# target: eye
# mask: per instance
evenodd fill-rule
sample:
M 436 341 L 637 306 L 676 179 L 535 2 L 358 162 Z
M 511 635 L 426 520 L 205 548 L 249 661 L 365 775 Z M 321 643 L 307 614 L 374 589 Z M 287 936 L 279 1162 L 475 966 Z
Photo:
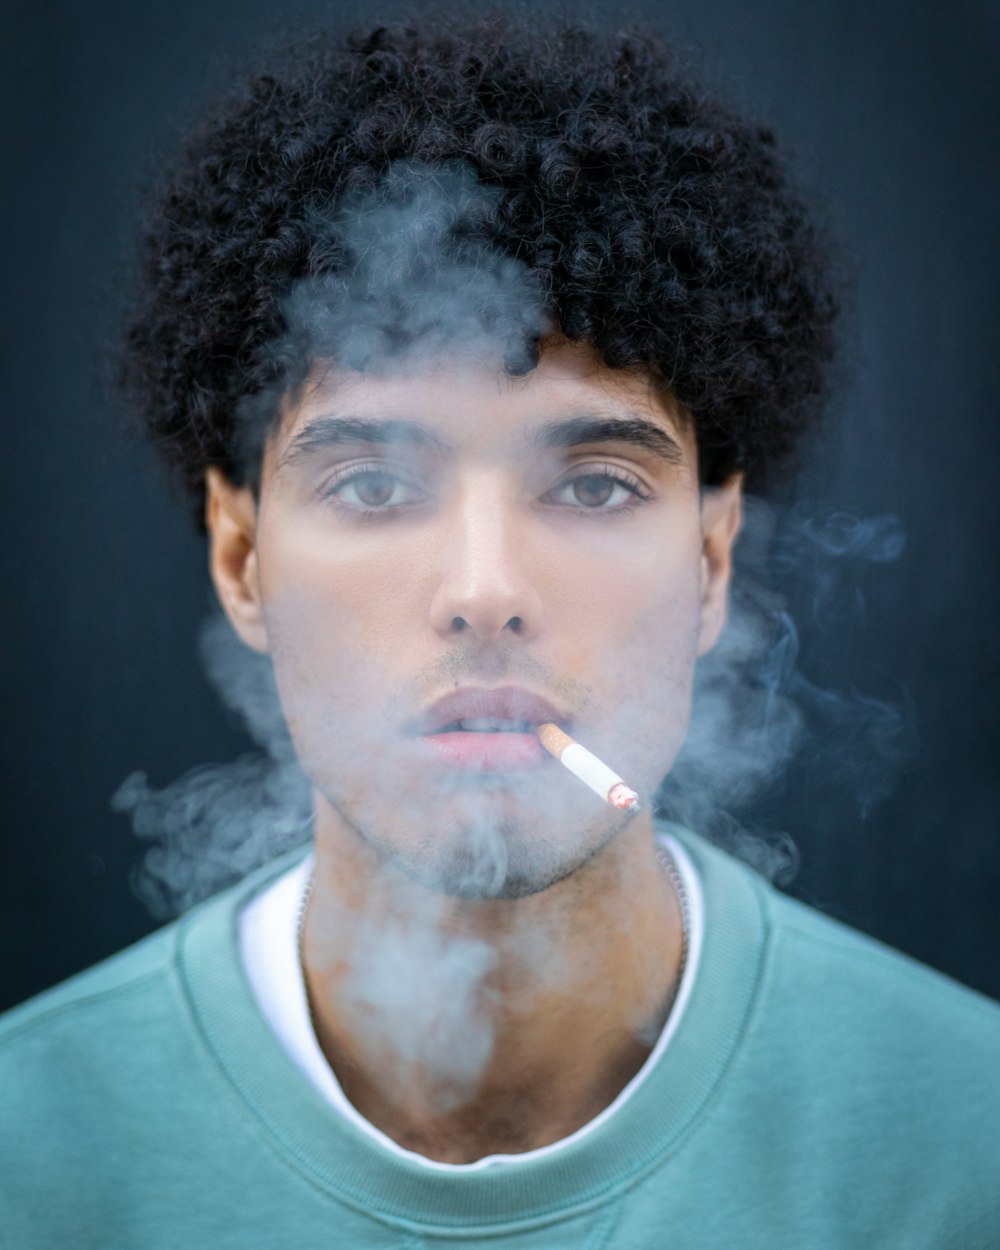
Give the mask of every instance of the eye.
M 567 504 L 582 510 L 612 512 L 626 509 L 650 497 L 641 482 L 626 471 L 609 465 L 600 469 L 578 474 L 565 480 L 546 495 L 546 501 Z
M 362 513 L 384 512 L 420 501 L 424 496 L 417 488 L 397 475 L 380 466 L 353 466 L 339 473 L 323 490 L 324 497 L 331 499 L 337 506 L 350 511 Z

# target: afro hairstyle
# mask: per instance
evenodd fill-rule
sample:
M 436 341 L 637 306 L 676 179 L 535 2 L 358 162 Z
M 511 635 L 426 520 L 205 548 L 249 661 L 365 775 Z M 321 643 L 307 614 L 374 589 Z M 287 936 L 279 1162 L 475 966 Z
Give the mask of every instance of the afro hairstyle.
M 762 490 L 819 415 L 827 387 L 837 303 L 824 239 L 789 182 L 770 130 L 743 120 L 691 79 L 671 47 L 646 29 L 610 34 L 562 20 L 549 24 L 503 12 L 367 26 L 348 35 L 315 35 L 238 82 L 190 135 L 149 205 L 142 238 L 138 284 L 125 332 L 121 371 L 130 409 L 188 490 L 198 524 L 203 526 L 205 471 L 215 465 L 234 483 L 258 485 L 259 466 L 238 427 L 254 403 L 271 421 L 306 364 L 287 349 L 289 297 L 300 284 L 335 279 L 351 259 L 317 235 L 316 222 L 345 198 L 373 191 L 400 164 L 465 168 L 489 194 L 489 209 L 472 227 L 492 256 L 519 263 L 565 337 L 591 345 L 610 368 L 641 366 L 668 387 L 693 420 L 702 484 L 711 486 L 742 470 Z

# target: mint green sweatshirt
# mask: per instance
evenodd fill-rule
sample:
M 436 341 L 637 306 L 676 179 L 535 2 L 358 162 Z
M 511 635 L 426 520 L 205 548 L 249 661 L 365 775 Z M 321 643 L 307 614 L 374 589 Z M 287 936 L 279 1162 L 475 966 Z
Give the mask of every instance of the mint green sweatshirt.
M 243 901 L 290 865 L 288 857 L 110 960 L 10 1012 L 0 1022 L 0 1246 L 12 1248 L 175 1250 L 488 1247 L 492 1250 L 700 1249 L 1000 1248 L 1000 1006 L 776 892 L 747 868 L 692 834 L 682 835 L 705 888 L 705 939 L 691 999 L 661 1060 L 632 1096 L 590 1134 L 550 1157 L 467 1173 L 438 1173 L 391 1153 L 332 1109 L 288 1058 L 257 1008 L 238 956 L 237 915 Z

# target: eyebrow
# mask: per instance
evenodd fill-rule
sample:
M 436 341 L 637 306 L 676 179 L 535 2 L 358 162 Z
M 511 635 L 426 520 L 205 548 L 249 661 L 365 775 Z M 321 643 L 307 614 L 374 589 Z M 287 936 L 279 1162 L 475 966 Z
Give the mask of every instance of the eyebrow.
M 613 442 L 624 443 L 652 452 L 672 464 L 682 466 L 686 463 L 685 454 L 679 443 L 659 425 L 633 412 L 619 418 L 611 418 L 598 415 L 580 414 L 565 420 L 548 423 L 534 433 L 532 441 L 536 446 L 548 448 L 558 447 L 567 448 L 584 444 Z
M 348 416 L 325 416 L 312 421 L 298 433 L 282 454 L 278 463 L 279 469 L 324 448 L 351 443 L 390 444 L 405 444 L 440 451 L 447 451 L 447 443 L 437 434 L 418 423 L 401 419 L 379 419 Z
M 282 468 L 325 448 L 352 443 L 383 444 L 403 444 L 441 452 L 449 451 L 449 444 L 436 433 L 420 423 L 399 418 L 386 419 L 328 415 L 313 420 L 297 434 L 279 458 L 278 469 Z M 531 443 L 538 448 L 567 448 L 588 444 L 613 442 L 624 443 L 652 452 L 673 465 L 684 466 L 685 455 L 679 443 L 659 425 L 630 411 L 621 417 L 584 413 L 547 423 L 532 433 Z

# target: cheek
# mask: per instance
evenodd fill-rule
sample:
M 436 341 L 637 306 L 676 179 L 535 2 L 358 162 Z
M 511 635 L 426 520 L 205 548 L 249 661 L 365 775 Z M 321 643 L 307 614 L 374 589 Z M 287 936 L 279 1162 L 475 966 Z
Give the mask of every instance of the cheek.
M 621 651 L 631 703 L 638 718 L 648 725 L 652 722 L 687 723 L 699 631 L 699 587 L 696 575 L 674 581 L 663 593 L 645 602 L 622 634 Z
M 608 700 L 608 716 L 619 736 L 621 754 L 615 757 L 627 761 L 634 784 L 651 794 L 672 766 L 685 738 L 690 718 L 699 631 L 700 584 L 696 565 L 679 572 L 656 595 L 644 595 L 629 619 L 621 621 L 614 646 L 606 650 L 604 689 Z
M 375 650 L 392 653 L 402 641 L 403 622 L 413 622 L 415 571 L 411 562 L 402 561 L 389 543 L 353 544 L 350 553 L 327 536 L 293 532 L 259 544 L 261 592 L 264 603 L 272 652 L 287 650 L 292 643 L 298 651 L 311 653 L 312 663 L 341 668 L 358 654 L 370 654 Z
M 630 690 L 633 697 L 668 677 L 684 676 L 689 682 L 700 623 L 700 537 L 696 526 L 686 518 L 679 518 L 673 526 L 658 525 L 654 530 L 634 535 L 628 542 L 594 542 L 583 558 L 580 552 L 554 566 L 545 592 L 550 626 L 564 639 L 564 657 L 582 672 L 602 674 L 609 678 L 620 695 Z
M 380 718 L 394 677 L 393 660 L 403 643 L 402 622 L 413 617 L 401 608 L 406 592 L 386 560 L 347 559 L 331 544 L 284 535 L 259 544 L 261 589 L 270 652 L 285 719 L 299 758 L 315 781 L 332 760 L 341 760 L 345 775 L 357 770 L 363 760 L 350 758 L 356 742 L 383 741 L 386 731 Z

